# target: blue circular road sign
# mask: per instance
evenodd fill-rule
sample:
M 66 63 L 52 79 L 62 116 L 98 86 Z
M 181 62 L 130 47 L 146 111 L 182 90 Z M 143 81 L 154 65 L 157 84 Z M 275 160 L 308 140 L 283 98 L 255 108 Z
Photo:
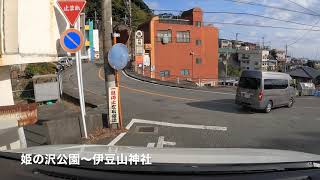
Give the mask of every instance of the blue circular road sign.
M 84 43 L 84 38 L 81 32 L 75 29 L 68 29 L 61 35 L 60 42 L 62 48 L 66 51 L 70 53 L 75 53 L 81 49 L 83 47 Z
M 127 47 L 123 44 L 120 43 L 116 44 L 109 50 L 108 57 L 108 61 L 110 65 L 113 69 L 120 70 L 124 69 L 127 65 L 129 61 L 129 55 Z

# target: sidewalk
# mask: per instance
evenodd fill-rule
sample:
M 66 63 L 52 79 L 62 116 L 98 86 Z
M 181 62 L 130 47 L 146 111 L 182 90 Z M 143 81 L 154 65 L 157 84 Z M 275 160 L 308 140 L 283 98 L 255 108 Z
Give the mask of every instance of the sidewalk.
M 79 94 L 77 78 L 76 66 L 72 66 L 72 67 L 68 69 L 63 72 L 63 96 L 67 99 L 72 101 L 75 103 L 79 104 Z M 94 93 L 85 89 L 84 88 L 84 93 L 86 106 L 88 106 L 91 108 L 96 108 L 101 105 L 106 104 L 106 99 L 100 95 Z M 91 65 L 83 64 L 84 69 L 87 65 L 90 69 L 92 65 Z

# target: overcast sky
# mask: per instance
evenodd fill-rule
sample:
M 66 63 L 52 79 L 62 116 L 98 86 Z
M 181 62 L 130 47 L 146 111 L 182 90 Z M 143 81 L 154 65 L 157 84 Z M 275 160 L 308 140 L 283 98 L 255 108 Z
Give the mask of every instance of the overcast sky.
M 265 37 L 265 44 L 270 45 L 274 48 L 279 48 L 284 49 L 286 44 L 291 44 L 297 41 L 297 42 L 288 48 L 288 54 L 295 57 L 305 57 L 313 59 L 320 59 L 320 31 L 305 31 L 267 28 L 251 27 L 229 25 L 213 24 L 220 28 L 220 38 L 235 39 L 236 33 L 240 33 L 238 40 L 247 41 L 257 43 L 262 43 L 262 37 Z M 313 25 L 316 26 L 312 29 L 320 29 L 320 16 L 312 16 L 304 14 L 286 11 L 277 9 L 255 6 L 222 0 L 144 0 L 151 9 L 163 9 L 186 10 L 196 7 L 200 7 L 205 11 L 217 11 L 240 12 L 252 13 L 275 18 Z M 220 14 L 212 14 L 206 13 L 204 21 L 207 22 L 223 22 L 238 23 L 253 24 L 289 27 L 304 29 L 311 29 L 312 26 L 299 25 L 257 17 L 244 15 Z M 318 11 L 320 15 L 320 0 L 291 0 L 309 9 L 309 11 L 290 2 L 290 0 L 251 0 L 250 2 L 262 3 L 268 5 L 316 14 Z

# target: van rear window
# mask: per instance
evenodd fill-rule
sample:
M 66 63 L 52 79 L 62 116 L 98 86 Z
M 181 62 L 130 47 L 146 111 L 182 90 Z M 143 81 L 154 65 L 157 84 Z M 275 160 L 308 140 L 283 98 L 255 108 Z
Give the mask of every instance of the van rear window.
M 265 79 L 264 82 L 264 88 L 265 90 L 272 89 L 286 89 L 288 86 L 288 80 L 280 79 Z
M 253 89 L 259 89 L 261 84 L 261 79 L 255 78 L 241 77 L 239 82 L 239 86 L 240 88 Z

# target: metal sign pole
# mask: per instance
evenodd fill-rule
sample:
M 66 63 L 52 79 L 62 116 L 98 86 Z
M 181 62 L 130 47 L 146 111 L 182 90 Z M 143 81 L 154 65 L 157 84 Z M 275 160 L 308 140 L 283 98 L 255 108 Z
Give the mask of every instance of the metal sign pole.
M 86 115 L 85 103 L 84 94 L 83 76 L 82 69 L 82 63 L 81 54 L 81 50 L 78 51 L 79 60 L 80 64 L 79 62 L 80 77 L 80 81 L 82 96 L 81 100 L 82 100 L 83 105 L 82 109 L 83 108 L 84 115 Z M 80 30 L 80 18 L 78 18 L 77 23 L 77 30 L 81 31 Z
M 78 83 L 79 95 L 80 105 L 82 121 L 84 133 L 85 138 L 88 138 L 86 125 L 85 114 L 86 116 L 85 107 L 84 98 L 83 89 L 82 72 L 81 52 L 80 50 L 79 50 L 80 51 L 76 52 L 76 59 L 77 71 Z M 79 18 L 77 22 L 77 27 L 76 27 L 79 31 L 80 27 L 80 20 Z

